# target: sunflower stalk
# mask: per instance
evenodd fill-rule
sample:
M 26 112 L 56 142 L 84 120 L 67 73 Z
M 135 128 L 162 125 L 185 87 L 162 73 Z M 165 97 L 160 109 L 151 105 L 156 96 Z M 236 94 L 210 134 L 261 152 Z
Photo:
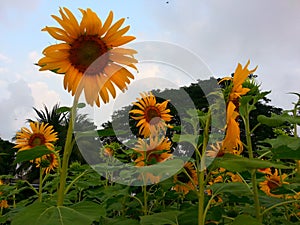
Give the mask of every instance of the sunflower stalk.
M 43 174 L 44 170 L 43 170 L 42 166 L 40 166 L 39 175 L 39 185 L 38 198 L 39 202 L 42 202 L 42 196 L 43 182 Z
M 198 181 L 199 186 L 198 189 L 198 225 L 204 225 L 206 220 L 206 210 L 204 205 L 205 199 L 204 191 L 205 189 L 206 184 L 205 173 L 205 152 L 208 144 L 209 138 L 209 130 L 211 119 L 210 109 L 207 114 L 208 116 L 205 122 L 205 124 L 203 136 L 202 150 L 201 155 L 196 154 L 196 158 Z
M 62 163 L 60 170 L 60 183 L 59 187 L 58 192 L 57 206 L 62 206 L 64 202 L 66 183 L 66 181 L 68 170 L 69 159 L 73 148 L 74 142 L 72 141 L 74 121 L 76 117 L 76 113 L 78 102 L 78 98 L 74 97 L 73 105 L 71 109 L 70 118 L 67 134 L 66 140 L 64 148 L 64 151 Z
M 250 124 L 250 120 L 249 115 L 252 107 L 249 107 L 248 103 L 245 107 L 245 115 L 241 115 L 242 118 L 245 125 L 246 139 L 249 158 L 252 159 L 254 158 L 251 136 Z M 256 169 L 252 169 L 254 170 L 251 170 L 251 180 L 253 192 L 254 202 L 255 210 L 255 214 L 258 221 L 262 222 L 262 217 L 260 204 L 258 195 L 258 191 L 256 175 Z

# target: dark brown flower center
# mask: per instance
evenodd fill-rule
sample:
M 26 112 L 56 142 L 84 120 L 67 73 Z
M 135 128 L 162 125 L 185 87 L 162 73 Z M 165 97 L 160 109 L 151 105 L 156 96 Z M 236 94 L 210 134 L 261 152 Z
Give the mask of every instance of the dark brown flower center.
M 104 53 L 107 53 L 109 49 L 107 45 L 96 35 L 82 35 L 73 42 L 69 51 L 70 54 L 69 59 L 72 65 L 82 73 L 84 73 L 87 75 L 95 75 L 101 73 L 107 64 L 109 60 L 109 55 Z
M 275 179 L 269 179 L 267 183 L 267 184 L 271 191 L 272 190 L 273 190 L 279 187 L 280 185 L 280 181 Z
M 184 173 L 183 172 L 177 175 L 177 180 L 182 183 L 188 183 L 190 180 L 188 176 Z
M 36 134 L 33 134 L 30 138 L 28 142 L 31 147 L 40 146 L 45 144 L 45 138 L 43 134 L 39 134 L 40 133 Z
M 148 123 L 155 124 L 159 123 L 161 119 L 161 114 L 158 108 L 153 106 L 151 106 L 147 108 L 145 114 L 145 118 Z

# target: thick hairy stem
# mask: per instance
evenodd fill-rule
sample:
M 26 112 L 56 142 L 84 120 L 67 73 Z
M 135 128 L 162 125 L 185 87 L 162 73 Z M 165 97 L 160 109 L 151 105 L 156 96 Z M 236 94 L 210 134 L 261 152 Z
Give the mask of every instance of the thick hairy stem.
M 57 206 L 62 206 L 64 202 L 66 183 L 66 181 L 68 170 L 69 159 L 72 151 L 74 141 L 73 143 L 72 139 L 74 122 L 76 115 L 77 104 L 78 102 L 77 98 L 74 98 L 73 106 L 71 110 L 70 117 L 69 126 L 68 128 L 66 140 L 64 150 L 62 165 L 60 169 L 60 183 L 58 191 L 58 195 Z

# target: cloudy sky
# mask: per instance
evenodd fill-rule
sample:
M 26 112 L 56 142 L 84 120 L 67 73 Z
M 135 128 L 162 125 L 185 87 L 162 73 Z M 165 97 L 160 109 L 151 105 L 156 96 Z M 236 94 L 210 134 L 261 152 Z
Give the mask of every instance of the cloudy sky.
M 41 52 L 46 46 L 56 43 L 54 39 L 40 30 L 45 26 L 57 26 L 56 22 L 49 15 L 58 13 L 59 7 L 65 6 L 72 10 L 79 20 L 81 15 L 77 8 L 91 8 L 98 13 L 100 18 L 105 19 L 109 11 L 114 10 L 115 20 L 122 17 L 126 18 L 126 24 L 131 26 L 129 33 L 137 37 L 135 42 L 154 41 L 171 43 L 192 52 L 197 55 L 216 77 L 227 76 L 233 72 L 238 62 L 245 64 L 247 60 L 251 60 L 250 68 L 258 67 L 256 74 L 263 90 L 273 90 L 269 96 L 273 105 L 286 109 L 290 109 L 297 98 L 286 93 L 291 92 L 300 92 L 300 4 L 299 0 L 289 0 L 285 1 L 277 0 L 211 0 L 207 1 L 197 0 L 129 0 L 125 1 L 111 0 L 74 0 L 70 1 L 64 0 L 12 0 L 8 1 L 0 1 L 0 27 L 1 31 L 0 40 L 0 138 L 10 140 L 18 129 L 25 124 L 26 118 L 34 118 L 33 106 L 39 109 L 45 104 L 50 108 L 59 101 L 61 105 L 71 105 L 72 101 L 71 95 L 63 89 L 62 76 L 46 72 L 39 72 L 35 64 L 42 56 Z M 152 66 L 150 69 L 146 67 L 138 77 L 154 77 L 158 74 L 162 74 L 163 67 Z M 180 85 L 181 80 L 169 74 L 164 78 L 175 81 Z M 112 112 L 111 107 L 103 110 L 107 119 Z

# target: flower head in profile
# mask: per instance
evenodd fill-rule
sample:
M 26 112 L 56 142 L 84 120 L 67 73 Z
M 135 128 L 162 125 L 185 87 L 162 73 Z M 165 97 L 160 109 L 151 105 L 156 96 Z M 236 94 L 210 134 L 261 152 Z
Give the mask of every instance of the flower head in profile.
M 268 173 L 270 172 L 266 173 L 265 181 L 259 183 L 260 189 L 268 195 L 274 197 L 280 198 L 283 197 L 283 194 L 273 194 L 272 192 L 276 190 L 276 189 L 280 187 L 284 184 L 289 184 L 283 180 L 288 176 L 286 174 L 278 175 L 278 171 L 276 168 L 275 170 L 272 174 Z
M 243 145 L 240 139 L 240 132 L 239 123 L 237 122 L 237 118 L 239 115 L 239 113 L 235 111 L 235 105 L 230 101 L 227 106 L 226 125 L 226 135 L 223 141 L 222 146 L 222 151 L 228 153 L 236 154 L 238 155 L 242 152 L 243 148 Z
M 141 98 L 137 98 L 138 101 L 132 104 L 137 107 L 130 111 L 132 118 L 138 121 L 136 126 L 139 127 L 139 134 L 145 137 L 149 137 L 151 134 L 162 131 L 165 131 L 167 127 L 172 127 L 165 123 L 171 121 L 172 117 L 173 116 L 169 114 L 171 109 L 167 109 L 168 99 L 161 103 L 157 103 L 155 96 L 151 93 L 141 93 Z
M 222 146 L 224 152 L 236 154 L 240 154 L 243 150 L 243 145 L 240 139 L 240 131 L 239 124 L 237 121 L 239 114 L 239 107 L 240 103 L 239 101 L 242 96 L 248 93 L 251 89 L 243 87 L 243 83 L 245 82 L 249 75 L 255 72 L 256 68 L 249 70 L 248 67 L 250 62 L 249 60 L 244 67 L 239 63 L 234 73 L 233 78 L 224 77 L 219 83 L 225 80 L 232 80 L 231 85 L 229 85 L 230 91 L 228 94 L 227 98 L 226 131 L 226 135 L 223 141 Z M 226 94 L 226 87 L 225 92 Z
M 113 24 L 113 12 L 111 11 L 103 24 L 95 12 L 90 9 L 79 9 L 82 14 L 82 18 L 80 23 L 69 9 L 65 8 L 59 10 L 61 17 L 54 15 L 51 16 L 59 23 L 62 28 L 46 26 L 43 30 L 48 32 L 53 38 L 63 42 L 46 47 L 43 51 L 44 57 L 39 60 L 38 64 L 41 70 L 50 70 L 60 74 L 64 74 L 64 88 L 74 96 L 79 97 L 83 90 L 88 104 L 100 106 L 100 97 L 106 104 L 109 100 L 109 93 L 114 99 L 116 95 L 115 85 L 123 92 L 131 81 L 134 77 L 132 73 L 123 66 L 128 66 L 136 69 L 134 63 L 138 62 L 133 55 L 137 53 L 134 49 L 120 48 L 119 47 L 135 39 L 135 36 L 124 36 L 130 27 L 128 26 L 121 28 L 125 20 L 124 17 Z
M 30 149 L 37 146 L 45 146 L 50 150 L 54 150 L 54 146 L 53 143 L 57 140 L 58 140 L 57 136 L 57 132 L 54 132 L 53 127 L 52 125 L 36 122 L 30 122 L 30 129 L 23 127 L 20 132 L 17 132 L 16 137 L 16 144 L 13 148 L 19 148 L 19 151 Z
M 250 74 L 254 73 L 256 71 L 257 67 L 251 70 L 248 69 L 249 63 L 250 65 L 250 61 L 249 59 L 247 63 L 244 67 L 239 63 L 233 75 L 233 78 L 229 77 L 226 77 L 220 80 L 219 83 L 223 82 L 225 80 L 230 80 L 232 81 L 231 88 L 228 98 L 228 101 L 234 101 L 234 102 L 240 98 L 242 96 L 248 93 L 250 90 L 249 88 L 245 88 L 242 86 Z
M 138 156 L 135 161 L 136 166 L 146 166 L 155 164 L 166 160 L 172 156 L 171 151 L 170 153 L 171 143 L 167 138 L 160 138 L 157 136 L 153 137 L 149 137 L 151 138 L 148 140 L 143 139 L 139 139 L 138 142 L 133 149 L 135 150 L 138 155 Z
M 189 191 L 194 190 L 195 190 L 197 183 L 198 185 L 198 180 L 197 173 L 193 164 L 194 163 L 188 162 L 186 163 L 185 164 L 183 169 L 186 171 L 181 172 L 178 174 L 174 175 L 174 181 L 175 185 L 173 188 L 176 192 L 180 192 L 184 194 L 187 194 Z

